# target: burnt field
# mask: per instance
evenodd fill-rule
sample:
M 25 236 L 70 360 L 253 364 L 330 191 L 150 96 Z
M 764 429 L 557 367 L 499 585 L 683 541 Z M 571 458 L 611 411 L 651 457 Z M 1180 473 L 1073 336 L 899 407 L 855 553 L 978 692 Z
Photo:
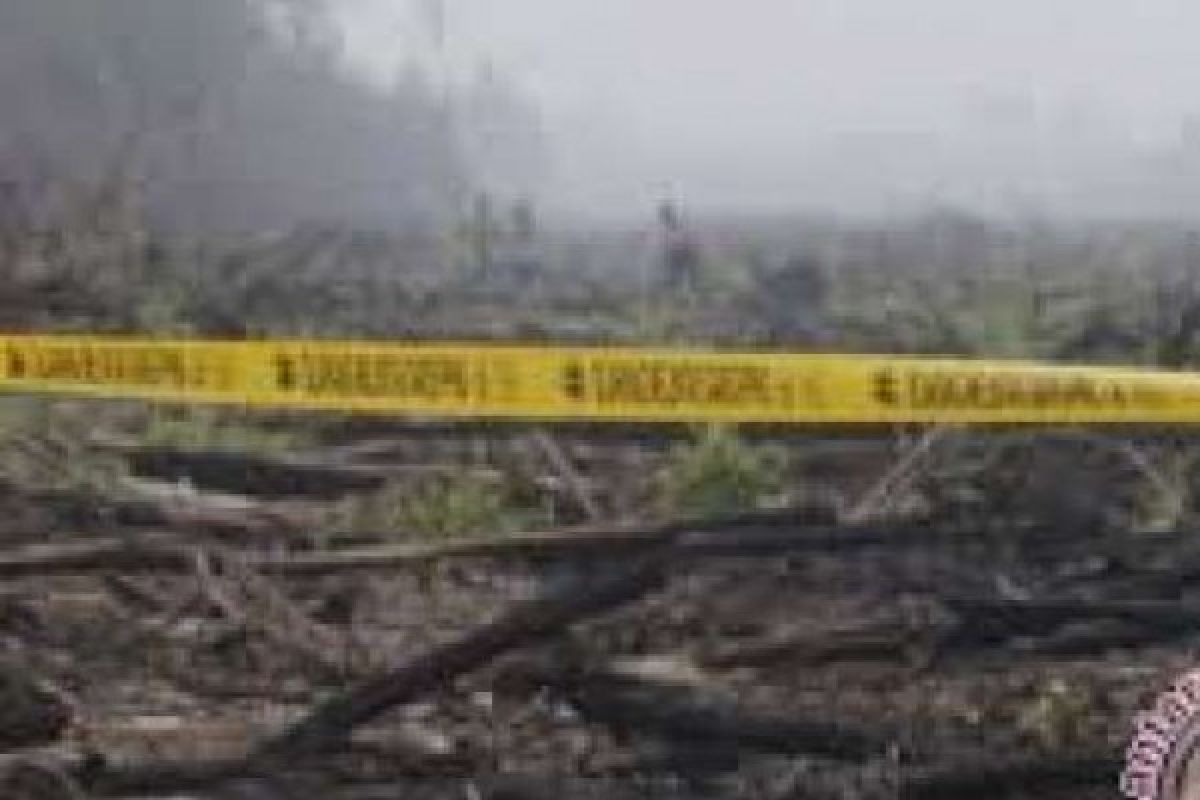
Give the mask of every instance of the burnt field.
M 214 423 L 204 444 L 167 437 L 162 420 L 136 440 L 69 429 L 83 405 L 52 410 L 39 433 L 19 437 L 52 487 L 32 489 L 33 459 L 4 485 L 3 581 L 5 797 L 532 798 L 1113 797 L 1133 714 L 1194 661 L 1200 558 L 1188 490 L 1195 446 L 1178 438 L 1075 432 L 978 434 L 949 429 L 840 436 L 707 434 L 687 445 L 665 432 L 470 428 L 429 430 L 409 424 L 338 427 L 286 447 L 215 447 Z M 83 463 L 92 476 L 105 464 L 117 478 L 66 481 L 64 470 Z M 281 421 L 231 429 L 240 437 L 278 435 Z M 67 461 L 52 445 L 70 433 L 78 437 Z M 758 510 L 714 514 L 711 509 L 743 507 L 749 490 Z M 515 495 L 543 516 L 512 514 Z
M 454 414 L 515 391 L 517 370 L 402 370 L 319 346 L 265 360 L 257 398 L 321 394 L 329 414 L 189 405 L 240 371 L 233 359 L 52 347 L 0 354 L 0 800 L 935 800 L 1113 799 L 1137 713 L 1200 661 L 1200 438 L 1191 426 L 964 428 L 955 414 L 1063 409 L 1107 420 L 1190 412 L 1184 397 L 1087 372 L 890 369 L 889 356 L 914 355 L 1190 371 L 1200 366 L 1200 130 L 1185 4 L 909 4 L 900 13 L 883 1 L 758 4 L 429 0 L 0 0 L 0 335 L 622 347 L 881 356 L 862 381 L 771 381 L 768 372 L 590 366 L 580 358 L 533 376 L 589 415 L 627 400 L 644 408 L 723 408 L 731 423 L 709 426 L 550 422 L 548 402 L 517 406 L 521 422 L 355 415 L 344 402 L 353 384 L 380 399 L 393 389 Z M 873 407 L 935 424 L 754 426 L 733 417 L 739 393 L 764 410 L 811 400 L 834 420 L 853 410 L 845 388 L 869 386 Z M 65 378 L 166 387 L 179 404 L 25 395 Z M 1200 787 L 1198 749 L 1174 767 Z
M 0 559 L 5 797 L 434 798 L 1112 798 L 1134 715 L 1195 661 L 1199 447 L 1186 429 L 1007 430 L 498 424 L 222 411 L 8 397 L 0 406 Z M 278 336 L 704 346 L 793 351 L 927 353 L 1187 368 L 1197 359 L 1196 236 L 1181 227 L 1144 225 L 1025 228 L 939 215 L 896 227 L 805 222 L 697 226 L 685 270 L 670 271 L 656 231 L 547 231 L 516 253 L 492 232 L 469 232 L 444 253 L 437 241 L 317 229 L 204 245 L 71 221 L 69 239 L 21 227 L 8 238 L 12 270 L 0 306 L 8 330 L 242 337 Z
M 0 679 L 4 797 L 353 799 L 1113 797 L 1134 714 L 1195 661 L 1199 449 L 1186 430 L 1007 430 L 500 424 L 224 411 L 9 397 L 0 404 Z M 608 343 L 1027 357 L 1187 368 L 1195 359 L 1194 240 L 1186 231 L 1143 226 L 1026 232 L 949 216 L 894 229 L 807 224 L 699 229 L 699 255 L 681 284 L 636 266 L 656 240 L 634 233 L 546 233 L 533 261 L 508 261 L 501 246 L 444 266 L 414 242 L 321 229 L 199 251 L 174 241 L 148 243 L 133 231 L 74 229 L 91 261 L 27 230 L 11 238 L 12 251 L 43 266 L 11 277 L 0 310 L 9 330 L 134 332 L 145 335 L 312 336 Z

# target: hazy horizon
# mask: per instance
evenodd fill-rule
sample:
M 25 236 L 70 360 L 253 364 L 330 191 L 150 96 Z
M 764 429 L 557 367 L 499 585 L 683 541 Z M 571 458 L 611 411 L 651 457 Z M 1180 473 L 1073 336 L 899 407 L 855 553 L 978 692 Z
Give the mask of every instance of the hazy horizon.
M 944 204 L 998 214 L 1188 216 L 1200 192 L 1195 149 L 1184 147 L 1200 106 L 1190 87 L 1200 83 L 1200 53 L 1189 40 L 1200 21 L 1200 7 L 1177 0 L 1048 0 L 977 4 L 939 0 L 758 0 L 744 4 L 700 0 L 445 0 L 446 48 L 459 67 L 490 60 L 535 99 L 550 143 L 549 178 L 536 191 L 551 204 L 583 214 L 636 215 L 663 193 L 677 194 L 698 211 L 886 213 Z M 348 0 L 344 9 L 349 55 L 381 76 L 409 60 L 431 61 L 430 12 L 435 0 Z

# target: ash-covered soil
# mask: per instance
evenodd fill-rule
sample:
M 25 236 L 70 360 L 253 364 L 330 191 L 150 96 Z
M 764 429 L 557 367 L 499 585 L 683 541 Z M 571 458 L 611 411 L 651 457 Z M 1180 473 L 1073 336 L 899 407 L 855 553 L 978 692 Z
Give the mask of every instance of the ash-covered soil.
M 809 510 L 770 511 L 690 524 L 573 527 L 519 546 L 497 537 L 487 551 L 441 542 L 375 541 L 364 535 L 333 543 L 302 534 L 315 506 L 270 499 L 274 516 L 213 507 L 202 489 L 170 505 L 8 487 L 0 498 L 9 545 L 0 557 L 1 743 L 12 797 L 441 798 L 1115 798 L 1117 774 L 1134 713 L 1198 660 L 1200 541 L 1193 530 L 1133 531 L 1127 463 L 1105 451 L 1042 443 L 983 460 L 956 454 L 973 468 L 933 462 L 905 483 L 906 503 L 854 522 Z M 843 474 L 834 460 L 808 470 L 843 484 L 870 472 L 859 453 Z M 280 736 L 324 707 L 317 739 Z M 893 453 L 884 447 L 875 464 L 885 472 Z M 642 578 L 611 590 L 635 569 Z

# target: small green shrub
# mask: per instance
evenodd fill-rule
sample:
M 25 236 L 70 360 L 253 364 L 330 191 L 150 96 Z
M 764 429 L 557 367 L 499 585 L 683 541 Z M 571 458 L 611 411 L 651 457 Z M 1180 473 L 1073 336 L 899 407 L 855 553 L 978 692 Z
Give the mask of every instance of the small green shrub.
M 667 513 L 677 516 L 706 517 L 723 515 L 759 508 L 770 504 L 780 496 L 784 486 L 783 476 L 787 458 L 777 448 L 747 445 L 731 428 L 724 426 L 711 426 L 704 429 L 695 442 L 673 447 L 662 475 L 662 491 Z
M 1134 530 L 1150 533 L 1162 533 L 1176 531 L 1186 527 L 1192 515 L 1195 502 L 1194 480 L 1196 467 L 1200 460 L 1200 450 L 1188 447 L 1181 449 L 1168 448 L 1152 456 L 1132 448 L 1128 451 L 1131 458 L 1142 473 L 1142 479 L 1135 485 L 1131 524 Z
M 199 408 L 183 409 L 150 409 L 149 414 L 132 433 L 144 445 L 184 449 L 225 449 L 270 454 L 281 454 L 301 448 L 308 443 L 308 438 L 302 432 L 273 430 L 230 418 L 223 409 Z
M 413 482 L 395 482 L 378 491 L 344 500 L 333 512 L 332 524 L 345 530 L 352 530 L 406 534 L 434 539 L 448 539 L 473 535 L 512 533 L 542 521 L 538 512 L 519 507 L 506 486 L 465 473 L 452 476 L 441 476 Z
M 1071 684 L 1061 679 L 1053 679 L 1035 689 L 1034 695 L 1016 709 L 1016 727 L 1024 735 L 1032 739 L 1042 746 L 1059 749 L 1076 743 L 1086 734 L 1089 718 L 1095 707 L 1094 699 L 1086 687 Z

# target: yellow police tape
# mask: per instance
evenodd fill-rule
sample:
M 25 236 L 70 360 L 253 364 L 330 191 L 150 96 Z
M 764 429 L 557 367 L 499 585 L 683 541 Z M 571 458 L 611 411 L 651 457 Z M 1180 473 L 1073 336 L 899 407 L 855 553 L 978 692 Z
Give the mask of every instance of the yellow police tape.
M 954 359 L 818 354 L 738 353 L 645 348 L 561 347 L 281 340 L 244 342 L 81 336 L 21 336 L 0 336 L 0 390 L 12 393 L 49 393 L 159 401 L 432 416 L 583 420 L 768 422 L 773 423 L 1200 423 L 1200 375 L 1115 368 Z

